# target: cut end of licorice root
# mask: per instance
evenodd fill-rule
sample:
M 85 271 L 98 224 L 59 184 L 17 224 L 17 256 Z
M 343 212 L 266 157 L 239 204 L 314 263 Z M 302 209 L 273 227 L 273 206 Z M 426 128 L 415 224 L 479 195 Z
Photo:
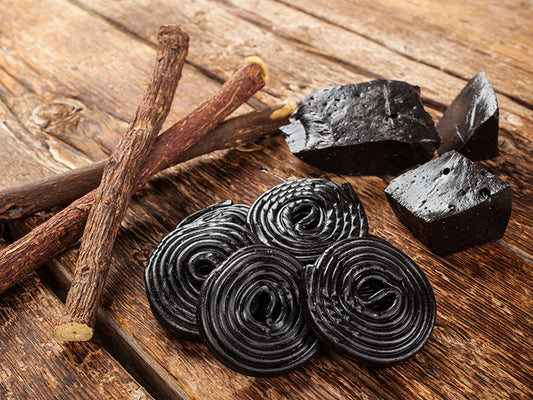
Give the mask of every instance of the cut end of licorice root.
M 91 339 L 93 335 L 93 328 L 86 324 L 75 322 L 67 322 L 58 324 L 54 329 L 54 336 L 58 339 L 64 341 L 87 341 Z
M 268 83 L 269 77 L 268 70 L 265 63 L 258 57 L 256 56 L 249 56 L 244 60 L 248 63 L 252 63 L 256 64 L 261 67 L 261 68 L 263 72 L 265 85 L 269 84 Z
M 279 108 L 272 112 L 269 117 L 271 120 L 282 119 L 289 117 L 296 109 L 296 103 L 292 101 L 286 99 L 283 103 L 282 107 Z

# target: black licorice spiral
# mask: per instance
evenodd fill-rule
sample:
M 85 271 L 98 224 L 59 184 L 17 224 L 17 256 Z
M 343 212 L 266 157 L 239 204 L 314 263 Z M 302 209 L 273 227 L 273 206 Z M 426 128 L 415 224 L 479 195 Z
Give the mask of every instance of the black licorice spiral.
M 272 376 L 291 370 L 309 359 L 316 351 L 318 344 L 316 337 L 310 331 L 302 313 L 298 286 L 302 267 L 290 254 L 272 247 L 261 245 L 255 245 L 238 251 L 230 257 L 208 277 L 202 289 L 198 318 L 201 333 L 208 345 L 216 356 L 229 367 L 247 375 L 258 376 Z
M 153 253 L 145 270 L 145 280 L 147 296 L 153 313 L 160 322 L 179 337 L 194 340 L 200 340 L 196 317 L 196 312 L 201 286 L 208 275 L 230 255 L 239 249 L 257 242 L 256 238 L 247 228 L 235 223 L 219 221 L 215 224 L 206 223 L 188 224 L 177 228 L 163 239 Z
M 366 234 L 368 229 L 366 216 L 362 205 L 351 185 L 346 183 L 340 187 L 330 181 L 322 179 L 310 179 L 306 178 L 286 182 L 276 186 L 262 194 L 251 206 L 248 216 L 248 224 L 261 242 L 280 248 L 289 252 L 303 264 L 313 263 L 330 245 L 339 240 L 350 237 L 358 237 Z
M 415 354 L 422 347 L 429 337 L 433 328 L 436 312 L 435 298 L 431 286 L 420 268 L 408 257 L 390 244 L 379 238 L 369 236 L 364 238 L 348 239 L 337 243 L 327 250 L 314 266 L 310 265 L 306 267 L 301 284 L 304 311 L 311 327 L 323 341 L 328 343 L 341 354 L 356 361 L 372 367 L 386 367 L 400 362 Z
M 223 202 L 211 205 L 188 216 L 180 222 L 176 227 L 179 228 L 192 223 L 204 223 L 231 222 L 236 223 L 242 226 L 247 226 L 247 216 L 250 206 L 245 204 L 233 204 L 231 200 L 227 200 Z

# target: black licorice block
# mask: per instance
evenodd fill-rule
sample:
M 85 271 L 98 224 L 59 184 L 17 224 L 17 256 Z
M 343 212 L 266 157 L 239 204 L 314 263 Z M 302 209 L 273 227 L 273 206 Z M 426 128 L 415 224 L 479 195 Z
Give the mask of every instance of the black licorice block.
M 390 204 L 401 222 L 405 224 L 417 238 L 436 254 L 447 255 L 478 245 L 497 240 L 503 236 L 510 217 L 511 207 L 511 188 L 507 183 L 476 165 L 471 161 L 455 151 L 451 151 L 415 169 L 409 171 L 392 180 L 385 191 Z
M 337 173 L 357 175 L 386 174 L 395 174 L 407 168 L 431 159 L 440 142 L 431 117 L 424 109 L 419 96 L 420 89 L 405 82 L 388 80 L 376 80 L 368 82 L 350 85 L 335 85 L 313 93 L 302 100 L 290 119 L 290 124 L 280 128 L 291 151 L 302 160 L 321 169 Z
M 481 71 L 472 78 L 444 113 L 436 128 L 442 142 L 438 150 L 439 155 L 454 149 L 474 161 L 496 157 L 499 153 L 498 146 L 499 109 L 495 93 L 487 79 L 485 73 Z

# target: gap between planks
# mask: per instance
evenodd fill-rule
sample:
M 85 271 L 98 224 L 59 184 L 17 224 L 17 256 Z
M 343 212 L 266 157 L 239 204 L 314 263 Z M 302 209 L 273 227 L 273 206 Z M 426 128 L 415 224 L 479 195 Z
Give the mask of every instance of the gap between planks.
M 95 332 L 95 338 L 110 355 L 121 364 L 124 369 L 155 398 L 183 400 L 193 400 L 182 388 L 177 385 L 175 379 L 160 365 L 153 358 L 133 337 L 101 304 L 98 310 Z M 56 258 L 37 271 L 40 280 L 64 303 L 73 275 Z
M 343 25 L 332 20 L 282 0 L 272 0 L 287 7 L 317 19 L 327 24 L 359 36 L 411 61 L 419 63 L 454 77 L 468 82 L 472 77 L 466 77 L 448 68 L 444 68 L 416 57 L 404 52 L 400 51 L 394 47 L 388 46 L 383 42 L 376 39 L 369 35 L 360 32 Z M 506 97 L 520 105 L 530 110 L 533 110 L 533 104 L 516 96 L 506 93 L 500 90 L 495 89 L 495 92 Z M 267 28 L 253 19 L 243 18 L 242 16 L 238 15 L 240 17 L 251 23 L 255 24 L 263 29 Z M 285 39 L 293 41 L 297 43 L 302 42 L 299 40 L 286 35 L 282 35 Z M 229 6 L 235 6 L 226 0 L 223 0 L 222 3 Z M 279 33 L 274 30 L 268 30 L 272 33 L 281 36 Z M 320 51 L 314 54 L 320 54 Z M 363 70 L 356 70 L 359 72 Z

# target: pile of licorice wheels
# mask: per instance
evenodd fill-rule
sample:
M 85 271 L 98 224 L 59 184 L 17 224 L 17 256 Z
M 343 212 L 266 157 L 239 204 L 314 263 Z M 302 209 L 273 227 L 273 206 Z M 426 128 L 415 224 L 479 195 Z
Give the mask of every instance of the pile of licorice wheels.
M 340 187 L 326 179 L 300 179 L 285 182 L 265 192 L 250 206 L 228 202 L 213 205 L 190 215 L 162 240 L 151 256 L 145 272 L 146 291 L 151 308 L 156 318 L 176 336 L 191 340 L 203 340 L 219 360 L 229 367 L 244 374 L 255 376 L 274 376 L 290 371 L 310 359 L 317 350 L 320 342 L 326 344 L 342 355 L 369 367 L 387 367 L 405 360 L 420 350 L 430 336 L 435 321 L 436 307 L 432 288 L 420 268 L 406 255 L 382 239 L 368 234 L 367 219 L 362 205 L 351 185 L 346 183 Z

